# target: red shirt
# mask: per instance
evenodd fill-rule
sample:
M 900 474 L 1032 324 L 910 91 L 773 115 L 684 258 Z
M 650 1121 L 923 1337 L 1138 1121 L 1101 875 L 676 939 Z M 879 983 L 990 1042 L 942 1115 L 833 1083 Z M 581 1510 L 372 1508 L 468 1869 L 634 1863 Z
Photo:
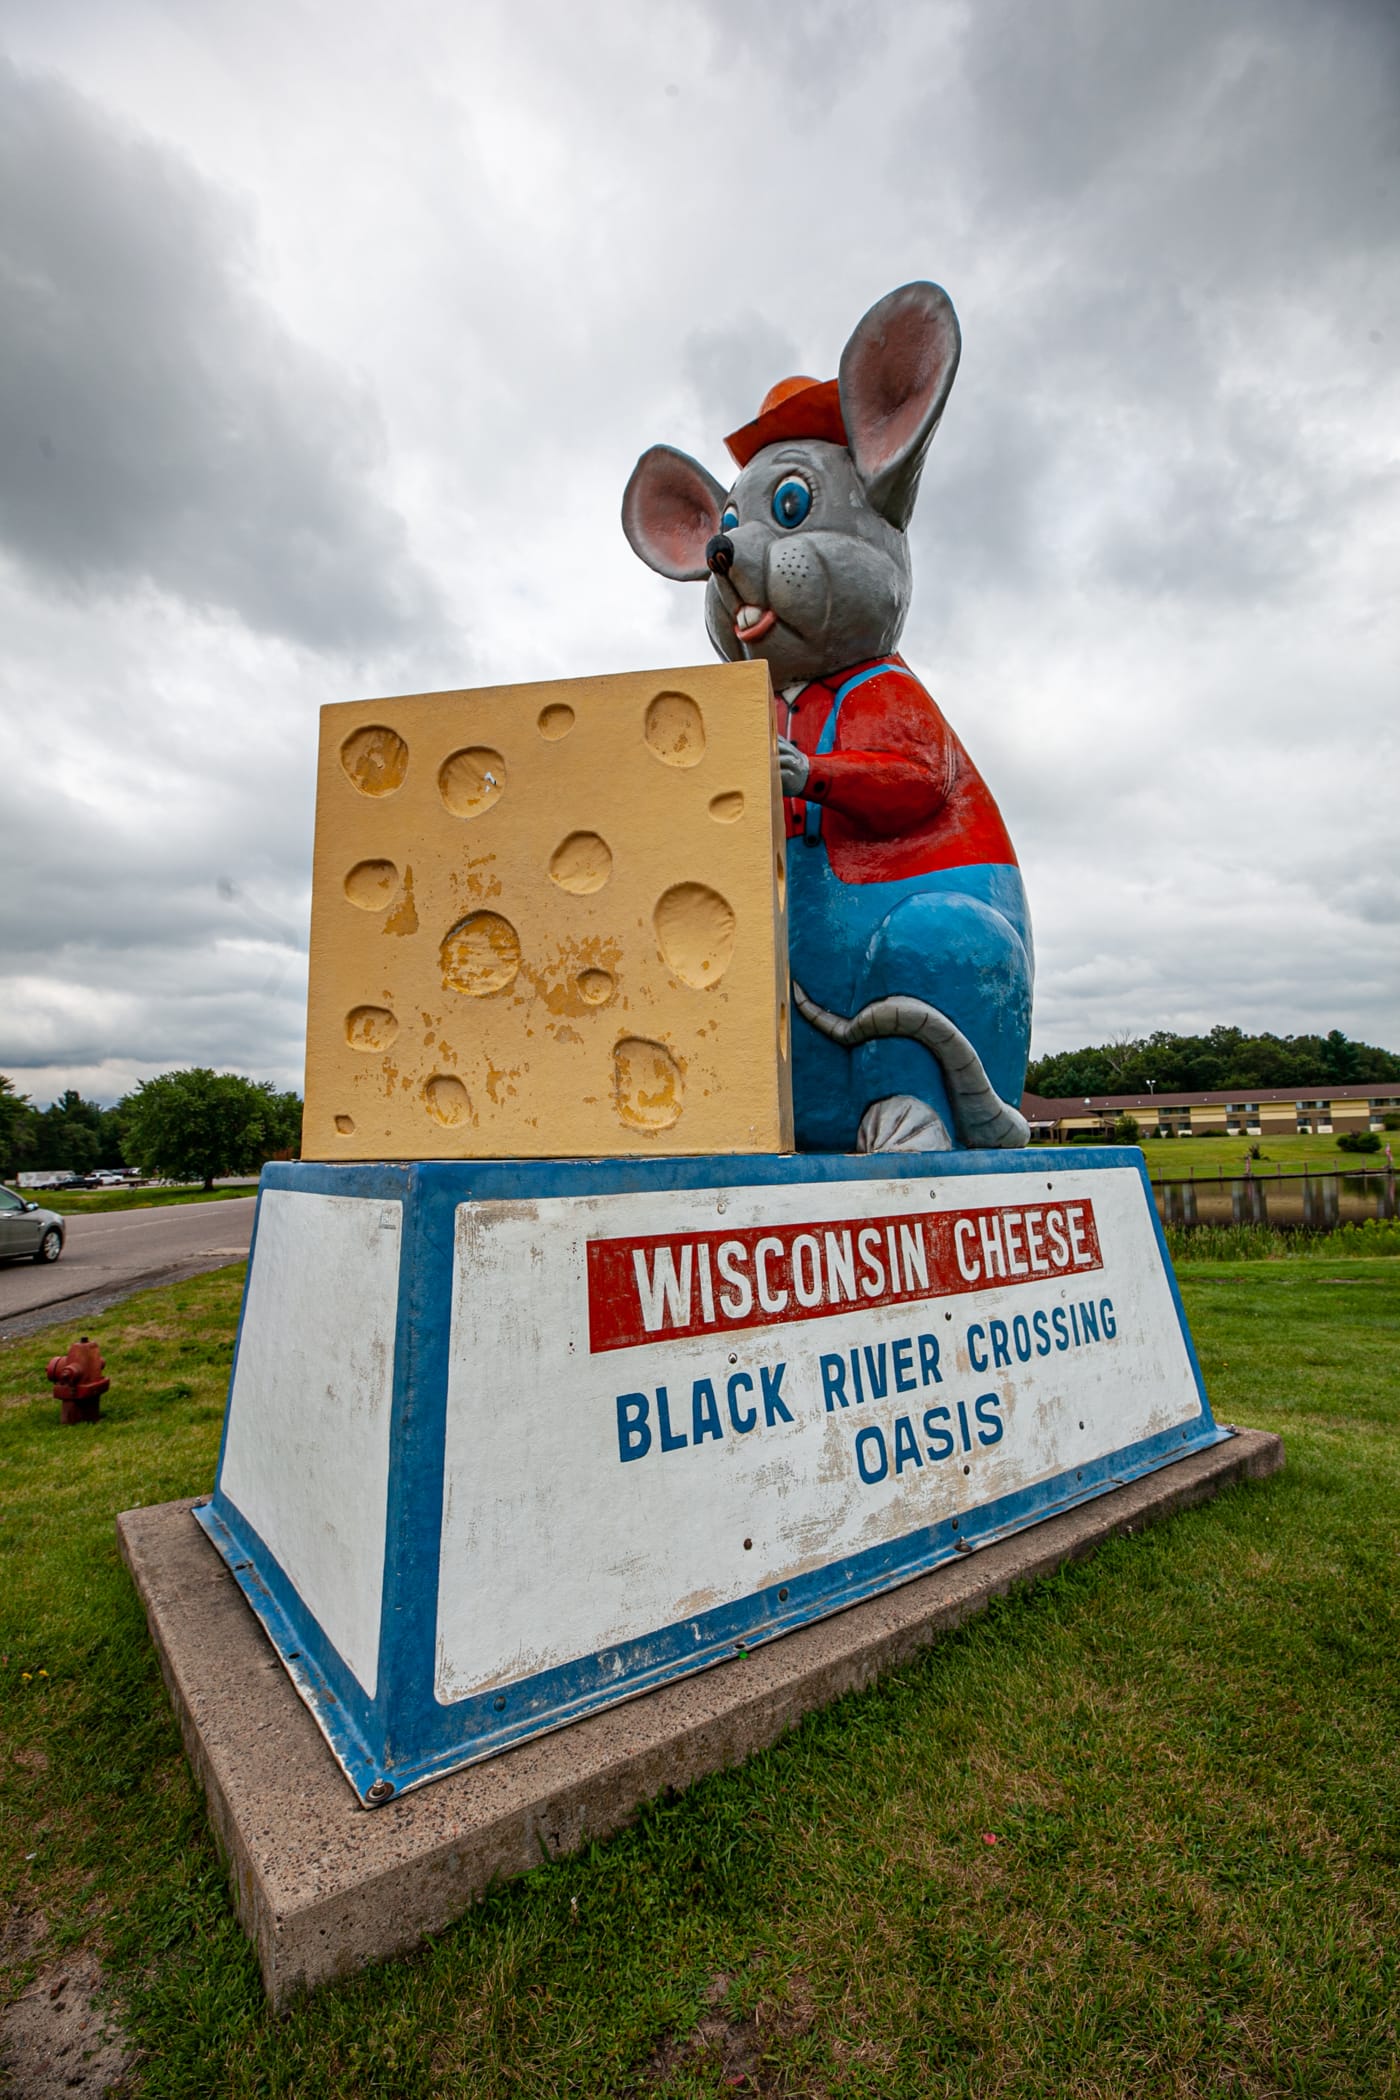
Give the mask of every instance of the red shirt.
M 804 797 L 785 801 L 787 837 L 796 839 L 807 830 L 808 805 L 819 811 L 820 835 L 837 878 L 852 884 L 896 880 L 949 868 L 981 864 L 1016 865 L 1016 857 L 996 803 L 970 758 L 930 696 L 897 655 L 845 669 L 802 687 L 791 704 L 779 693 L 776 702 L 780 731 L 812 760 Z M 818 753 L 838 689 L 857 677 L 861 679 L 841 700 L 831 751 Z

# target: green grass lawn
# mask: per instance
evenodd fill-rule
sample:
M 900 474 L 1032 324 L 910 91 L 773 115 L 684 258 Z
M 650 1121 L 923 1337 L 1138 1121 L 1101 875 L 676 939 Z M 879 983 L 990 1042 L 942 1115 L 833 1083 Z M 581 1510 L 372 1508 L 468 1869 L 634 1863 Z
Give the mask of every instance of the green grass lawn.
M 16 1191 L 29 1196 L 43 1207 L 62 1214 L 123 1211 L 176 1204 L 203 1203 L 255 1195 L 257 1187 L 256 1179 L 243 1184 L 217 1187 L 209 1192 L 199 1186 L 187 1187 L 114 1188 L 89 1191 Z
M 1252 1163 L 1255 1174 L 1301 1173 L 1305 1166 L 1311 1171 L 1385 1171 L 1384 1146 L 1387 1141 L 1400 1158 L 1400 1133 L 1381 1133 L 1382 1149 L 1377 1153 L 1353 1154 L 1338 1150 L 1337 1136 L 1270 1136 L 1258 1138 L 1211 1136 L 1176 1139 L 1139 1138 L 1152 1178 L 1187 1179 L 1189 1175 L 1242 1174 L 1249 1146 L 1258 1142 L 1264 1157 Z
M 1010 1601 L 870 1690 L 811 1718 L 776 1748 L 655 1808 L 621 1838 L 503 1888 L 418 1955 L 322 1993 L 276 2023 L 268 2017 L 112 1532 L 116 1510 L 210 1487 L 241 1272 L 232 1268 L 129 1301 L 98 1323 L 114 1383 L 102 1426 L 61 1430 L 41 1365 L 66 1329 L 0 1348 L 0 1643 L 6 1808 L 0 1846 L 6 1890 L 50 1921 L 45 1962 L 88 1945 L 100 1952 L 139 2058 L 125 2091 L 148 2095 L 349 2096 L 884 2096 L 1106 2100 L 1110 2097 L 1400 2095 L 1400 1264 L 1390 1261 L 1193 1264 L 1182 1284 L 1219 1418 L 1283 1431 L 1287 1472 L 1134 1538 Z

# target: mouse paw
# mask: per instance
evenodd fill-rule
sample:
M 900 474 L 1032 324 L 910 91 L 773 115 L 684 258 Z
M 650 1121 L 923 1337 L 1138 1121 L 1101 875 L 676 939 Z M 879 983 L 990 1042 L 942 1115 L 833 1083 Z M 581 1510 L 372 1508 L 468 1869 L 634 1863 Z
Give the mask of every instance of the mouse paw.
M 948 1151 L 953 1149 L 952 1141 L 940 1116 L 927 1104 L 910 1095 L 895 1095 L 872 1103 L 861 1118 L 856 1145 L 857 1153 Z

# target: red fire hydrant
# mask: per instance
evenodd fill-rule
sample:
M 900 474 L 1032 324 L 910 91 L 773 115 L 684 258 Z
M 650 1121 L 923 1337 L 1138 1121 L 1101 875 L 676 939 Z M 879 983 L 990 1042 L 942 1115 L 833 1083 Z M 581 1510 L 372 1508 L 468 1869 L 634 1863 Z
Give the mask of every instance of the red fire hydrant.
M 99 1348 L 85 1336 L 71 1346 L 65 1355 L 52 1357 L 47 1366 L 47 1375 L 60 1402 L 62 1423 L 68 1425 L 100 1420 L 100 1399 L 109 1389 L 110 1381 L 104 1374 L 104 1363 Z

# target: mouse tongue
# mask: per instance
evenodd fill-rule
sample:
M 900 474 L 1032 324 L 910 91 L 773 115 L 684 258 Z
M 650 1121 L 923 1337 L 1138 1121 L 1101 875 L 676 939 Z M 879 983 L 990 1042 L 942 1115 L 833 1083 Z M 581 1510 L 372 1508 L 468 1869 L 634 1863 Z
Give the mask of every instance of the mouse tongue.
M 766 609 L 743 602 L 739 607 L 735 616 L 734 631 L 737 639 L 743 643 L 753 643 L 765 636 L 776 623 L 776 615 L 771 608 Z

